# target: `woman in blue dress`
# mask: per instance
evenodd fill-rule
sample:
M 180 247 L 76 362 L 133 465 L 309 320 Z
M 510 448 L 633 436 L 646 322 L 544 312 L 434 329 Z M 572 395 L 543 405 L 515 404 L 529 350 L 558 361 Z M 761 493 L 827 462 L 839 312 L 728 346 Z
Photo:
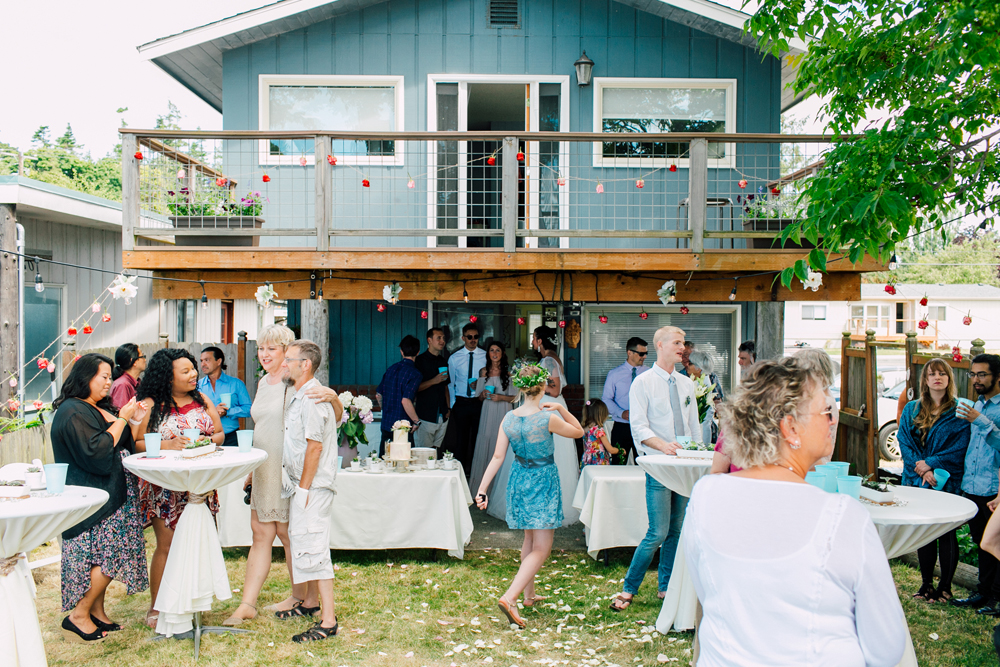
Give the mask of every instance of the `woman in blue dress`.
M 510 529 L 525 531 L 521 554 L 521 565 L 509 588 L 498 601 L 498 606 L 510 622 L 523 628 L 527 625 L 517 612 L 517 599 L 524 593 L 524 605 L 530 607 L 541 597 L 534 594 L 534 578 L 550 554 L 555 530 L 563 522 L 563 515 L 559 473 L 555 463 L 553 434 L 579 439 L 584 434 L 579 422 L 563 404 L 551 403 L 541 406 L 549 373 L 539 365 L 518 363 L 511 374 L 511 380 L 525 397 L 524 405 L 506 414 L 500 426 L 495 451 L 480 483 L 476 498 L 479 509 L 485 510 L 488 504 L 487 489 L 503 463 L 509 444 L 515 456 L 506 491 L 506 520 Z

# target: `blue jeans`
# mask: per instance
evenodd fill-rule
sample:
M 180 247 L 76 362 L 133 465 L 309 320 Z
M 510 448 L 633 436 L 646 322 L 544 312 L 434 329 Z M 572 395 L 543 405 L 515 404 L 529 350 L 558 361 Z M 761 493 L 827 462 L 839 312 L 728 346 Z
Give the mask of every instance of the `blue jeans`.
M 624 581 L 623 593 L 633 595 L 637 593 L 656 550 L 660 549 L 658 572 L 658 592 L 666 591 L 672 570 L 675 555 L 680 535 L 688 498 L 671 491 L 646 473 L 646 503 L 649 526 L 646 535 L 637 547 Z

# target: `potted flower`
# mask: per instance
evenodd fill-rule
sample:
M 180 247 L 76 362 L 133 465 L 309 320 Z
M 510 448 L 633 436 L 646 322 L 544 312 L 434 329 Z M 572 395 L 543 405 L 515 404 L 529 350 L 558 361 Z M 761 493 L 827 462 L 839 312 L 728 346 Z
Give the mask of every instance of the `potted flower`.
M 442 468 L 446 470 L 455 470 L 455 461 L 453 455 L 450 451 L 445 451 L 443 455 L 442 462 Z
M 0 480 L 0 497 L 11 498 L 19 498 L 29 495 L 29 489 L 23 480 Z
M 367 437 L 365 427 L 374 422 L 373 403 L 367 396 L 354 396 L 349 390 L 338 395 L 343 407 L 343 413 L 339 427 L 340 439 L 338 454 L 347 458 L 354 459 L 358 457 L 358 448 L 360 444 L 368 445 L 369 441 Z
M 783 193 L 780 188 L 774 187 L 768 192 L 762 185 L 756 194 L 737 195 L 736 204 L 743 207 L 742 224 L 744 231 L 767 232 L 776 232 L 776 239 L 764 238 L 748 239 L 748 247 L 755 249 L 790 248 L 812 248 L 816 246 L 803 238 L 798 244 L 791 238 L 782 246 L 780 240 L 780 232 L 790 225 L 802 219 L 805 213 L 805 204 L 799 200 L 798 194 L 790 190 Z
M 32 466 L 27 469 L 25 476 L 25 483 L 31 488 L 41 488 L 44 484 L 42 477 L 42 469 L 36 466 Z
M 375 455 L 371 457 L 369 467 L 369 471 L 375 473 L 380 473 L 384 471 L 383 461 L 379 456 Z
M 354 457 L 351 462 L 350 467 L 351 471 L 356 472 L 361 470 L 361 463 L 359 457 Z
M 869 474 L 863 478 L 860 496 L 874 503 L 885 505 L 892 504 L 894 499 L 894 493 L 892 489 L 892 485 L 887 482 L 878 482 L 873 474 Z
M 176 191 L 168 191 L 167 207 L 170 221 L 176 229 L 259 229 L 265 221 L 260 216 L 268 199 L 259 192 L 251 190 L 237 202 L 230 199 L 232 192 L 229 188 L 211 188 L 194 192 L 185 186 Z M 175 236 L 175 243 L 179 246 L 259 246 L 259 236 L 196 235 L 198 236 Z

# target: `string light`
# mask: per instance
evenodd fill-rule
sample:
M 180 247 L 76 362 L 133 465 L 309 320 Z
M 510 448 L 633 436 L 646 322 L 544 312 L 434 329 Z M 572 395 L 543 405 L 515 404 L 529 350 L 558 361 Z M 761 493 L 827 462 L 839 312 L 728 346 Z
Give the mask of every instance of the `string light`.
M 208 307 L 208 303 L 207 294 L 205 290 L 205 280 L 200 280 L 199 282 L 203 291 L 203 294 L 201 298 L 201 308 L 207 311 Z
M 898 266 L 897 256 L 894 254 L 892 254 L 888 266 L 888 270 L 896 270 Z
M 734 279 L 734 286 L 729 296 L 729 301 L 735 301 L 737 297 L 738 279 Z
M 34 288 L 36 292 L 41 293 L 45 291 L 45 286 L 42 278 L 37 268 L 36 269 L 36 275 L 34 281 Z
M 465 303 L 468 303 L 469 299 L 469 296 L 466 288 L 467 284 L 466 281 L 463 281 L 463 298 Z

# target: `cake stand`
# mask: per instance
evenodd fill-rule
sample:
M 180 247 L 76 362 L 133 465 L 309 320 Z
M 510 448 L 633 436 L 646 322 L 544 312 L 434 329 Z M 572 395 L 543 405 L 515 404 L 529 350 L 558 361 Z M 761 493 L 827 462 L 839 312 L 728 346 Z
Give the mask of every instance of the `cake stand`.
M 409 469 L 409 465 L 416 462 L 416 458 L 402 459 L 398 459 L 388 458 L 387 461 L 393 464 L 394 472 L 402 473 L 415 472 Z

